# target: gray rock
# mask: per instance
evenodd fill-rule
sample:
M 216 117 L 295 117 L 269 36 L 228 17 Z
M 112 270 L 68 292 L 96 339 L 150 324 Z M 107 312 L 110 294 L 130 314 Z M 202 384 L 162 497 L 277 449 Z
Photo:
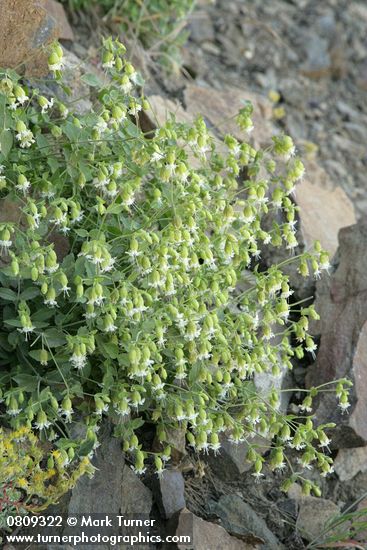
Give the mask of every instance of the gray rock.
M 224 481 L 232 481 L 239 478 L 243 474 L 251 469 L 252 466 L 246 459 L 249 446 L 246 442 L 241 442 L 237 444 L 232 443 L 225 434 L 221 434 L 220 437 L 221 446 L 220 451 L 216 455 L 212 452 L 204 456 L 204 460 L 208 463 L 215 474 Z M 270 446 L 270 442 L 263 437 L 259 436 L 256 436 L 249 442 L 258 446 L 257 450 L 260 452 L 266 452 Z
M 351 406 L 346 414 L 337 405 L 336 396 L 331 392 L 320 394 L 315 402 L 315 418 L 317 423 L 336 422 L 336 427 L 331 431 L 333 448 L 357 447 L 367 445 L 367 394 L 366 390 L 367 368 L 367 239 L 367 222 L 365 221 L 342 229 L 339 233 L 339 249 L 334 261 L 334 270 L 330 277 L 321 279 L 317 286 L 316 308 L 322 320 L 312 326 L 312 333 L 322 335 L 316 362 L 309 370 L 306 381 L 308 387 L 315 386 L 345 377 L 347 377 L 354 382 L 349 399 Z
M 198 44 L 208 41 L 209 42 L 213 42 L 215 38 L 213 24 L 210 16 L 207 12 L 199 10 L 201 11 L 195 11 L 191 19 L 189 28 L 191 41 L 192 40 Z
M 57 94 L 60 100 L 65 102 L 67 106 L 69 103 L 73 110 L 78 114 L 85 114 L 91 110 L 92 106 L 90 99 L 90 89 L 88 84 L 84 82 L 81 78 L 84 74 L 94 72 L 92 68 L 87 65 L 72 52 L 64 48 L 64 58 L 63 81 L 66 86 L 70 89 L 72 95 L 68 95 L 63 92 L 59 86 L 55 86 L 54 90 Z
M 166 430 L 167 442 L 163 444 L 159 442 L 158 438 L 156 437 L 153 442 L 153 450 L 157 452 L 162 451 L 167 444 L 171 447 L 171 454 L 172 464 L 178 464 L 187 454 L 186 447 L 186 443 L 185 430 L 182 428 L 167 427 Z
M 306 36 L 306 46 L 307 60 L 304 69 L 305 73 L 317 72 L 321 72 L 328 71 L 331 65 L 331 61 L 330 56 L 328 50 L 329 43 L 327 39 L 319 37 L 316 33 L 312 33 Z
M 293 385 L 292 383 L 293 379 L 292 374 L 286 365 L 282 364 L 280 354 L 278 354 L 279 359 L 280 375 L 276 376 L 268 371 L 254 374 L 254 383 L 259 394 L 267 398 L 273 388 L 279 393 L 280 397 L 278 408 L 278 410 L 284 413 L 287 411 L 288 406 L 292 393 L 293 392 L 288 391 Z M 276 344 L 275 338 L 270 340 L 270 344 L 275 346 Z M 281 340 L 280 336 L 278 340 Z
M 346 449 L 340 449 L 336 458 L 334 461 L 334 469 L 341 481 L 347 481 L 352 479 L 360 472 L 367 472 L 367 446 L 361 447 Z
M 274 534 L 270 530 L 267 526 L 265 521 L 244 501 L 237 495 L 232 494 L 222 496 L 219 501 L 211 506 L 211 511 L 220 518 L 223 526 L 230 534 L 237 535 L 254 535 L 264 540 L 262 547 L 263 550 L 277 550 L 283 548 L 283 546 Z
M 309 161 L 306 165 L 306 173 L 303 179 L 296 185 L 295 201 L 299 207 L 299 222 L 297 236 L 299 244 L 296 254 L 312 248 L 315 240 L 319 240 L 332 258 L 337 249 L 338 243 L 338 232 L 343 226 L 355 224 L 356 219 L 353 205 L 341 187 L 334 186 L 326 172 L 317 163 Z M 311 276 L 304 279 L 298 272 L 298 263 L 294 262 L 282 267 L 283 272 L 289 276 L 291 286 L 295 291 L 298 298 L 309 298 L 314 292 L 315 282 Z M 263 250 L 262 257 L 265 264 L 269 267 L 290 257 L 288 251 L 267 246 Z M 266 221 L 268 228 L 272 226 L 274 215 L 269 215 Z M 278 212 L 276 222 L 282 223 L 282 216 Z
M 96 471 L 93 478 L 83 477 L 78 482 L 72 493 L 68 509 L 68 515 L 72 516 L 80 514 L 110 516 L 133 514 L 140 515 L 149 515 L 152 503 L 152 497 L 150 492 L 143 484 L 125 462 L 120 441 L 112 436 L 110 426 L 105 425 L 104 433 L 100 433 L 101 445 L 97 450 L 93 461 Z M 67 527 L 62 534 L 77 534 L 73 528 Z M 95 546 L 91 544 L 82 546 L 86 550 L 94 550 Z M 110 545 L 102 544 L 97 547 L 101 550 L 107 550 Z M 89 534 L 97 534 L 92 529 Z M 109 534 L 117 534 L 112 530 Z M 103 534 L 108 534 L 105 530 Z
M 93 464 L 97 470 L 93 478 L 84 477 L 80 479 L 72 493 L 69 505 L 69 515 L 86 513 L 90 514 L 97 513 L 111 514 L 119 512 L 123 498 L 123 473 L 125 466 L 125 462 L 120 442 L 107 432 L 104 436 L 101 446 L 97 449 L 95 458 Z
M 187 543 L 179 543 L 176 547 L 180 550 L 210 550 L 254 550 L 258 547 L 238 539 L 229 535 L 223 527 L 214 523 L 208 522 L 196 516 L 186 509 L 183 509 L 178 517 L 178 523 L 175 534 L 180 537 L 185 536 L 190 536 L 191 540 Z
M 321 534 L 326 528 L 329 521 L 340 513 L 338 506 L 329 500 L 313 497 L 303 497 L 299 502 L 299 512 L 296 524 L 296 528 L 300 533 L 302 537 L 309 541 L 312 541 L 321 535 Z M 329 536 L 332 532 L 331 530 L 328 534 Z
M 185 488 L 183 474 L 177 470 L 165 470 L 162 476 L 159 480 L 159 507 L 163 516 L 168 519 L 172 517 L 176 513 L 183 509 L 186 505 L 184 493 Z
M 140 514 L 149 516 L 152 505 L 152 496 L 150 491 L 135 474 L 129 466 L 125 465 L 122 477 L 122 491 L 120 507 L 122 514 Z

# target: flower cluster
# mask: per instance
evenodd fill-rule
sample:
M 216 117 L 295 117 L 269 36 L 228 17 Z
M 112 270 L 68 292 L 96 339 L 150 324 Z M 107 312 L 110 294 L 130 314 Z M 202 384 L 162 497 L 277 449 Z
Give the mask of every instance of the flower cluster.
M 331 470 L 329 458 L 322 453 L 328 442 L 322 427 L 314 428 L 311 417 L 305 422 L 279 411 L 279 394 L 273 387 L 267 395 L 258 395 L 253 380 L 257 372 L 279 376 L 284 368 L 292 368 L 292 358 L 314 353 L 316 345 L 308 331 L 309 319 L 318 318 L 314 308 L 292 306 L 292 291 L 280 264 L 263 271 L 258 268 L 263 246 L 283 247 L 293 253 L 297 246 L 296 210 L 291 194 L 305 170 L 289 136 L 276 136 L 270 148 L 261 152 L 229 135 L 225 137 L 226 152 L 220 155 L 202 118 L 189 125 L 170 120 L 147 137 L 139 127 L 138 114 L 149 107 L 147 100 L 136 93 L 137 72 L 124 57 L 124 48 L 118 41 L 104 40 L 103 66 L 107 76 L 92 112 L 78 116 L 56 97 L 40 96 L 36 89 L 26 89 L 14 73 L 4 73 L 0 85 L 0 97 L 7 114 L 7 131 L 16 139 L 0 151 L 2 194 L 19 209 L 19 223 L 4 223 L 0 227 L 2 261 L 0 299 L 5 308 L 1 328 L 2 394 L 8 422 L 14 429 L 35 428 L 43 439 L 53 440 L 57 459 L 65 465 L 75 457 L 89 457 L 98 445 L 98 429 L 104 416 L 113 418 L 125 451 L 134 454 L 136 472 L 143 473 L 151 454 L 139 442 L 136 431 L 147 420 L 154 423 L 165 451 L 155 454 L 154 461 L 160 476 L 170 455 L 168 429 L 184 428 L 188 444 L 197 452 L 220 452 L 222 437 L 227 436 L 235 444 L 247 440 L 256 477 L 260 476 L 264 460 L 260 448 L 252 442 L 255 435 L 274 442 L 269 464 L 274 469 L 286 468 L 286 447 L 301 450 L 301 467 L 317 466 L 325 473 Z M 293 257 L 303 277 L 328 269 L 328 257 L 317 242 L 314 249 Z M 68 427 L 76 416 L 86 423 L 86 435 L 79 441 L 71 440 Z M 62 51 L 58 45 L 50 56 L 50 69 L 61 80 Z M 244 131 L 251 131 L 251 106 L 247 105 L 237 119 Z M 347 382 L 341 381 L 336 389 L 343 409 L 347 403 Z M 307 396 L 302 406 L 305 412 L 312 408 Z M 264 219 L 274 215 L 271 229 Z M 311 400 L 319 390 L 313 389 Z

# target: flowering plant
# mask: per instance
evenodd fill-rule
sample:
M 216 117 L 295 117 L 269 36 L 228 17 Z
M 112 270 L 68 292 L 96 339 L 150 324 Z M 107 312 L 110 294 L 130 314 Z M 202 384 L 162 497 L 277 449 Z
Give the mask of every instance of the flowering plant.
M 72 461 L 92 454 L 98 443 L 98 430 L 104 415 L 111 418 L 125 450 L 134 456 L 136 472 L 143 473 L 148 460 L 154 460 L 159 475 L 171 455 L 167 432 L 172 427 L 184 428 L 188 444 L 197 452 L 220 451 L 220 432 L 225 432 L 234 443 L 248 441 L 248 458 L 254 465 L 254 474 L 259 478 L 265 458 L 252 440 L 255 434 L 273 442 L 269 463 L 274 470 L 286 467 L 286 446 L 299 449 L 302 467 L 317 464 L 324 474 L 331 472 L 331 459 L 322 452 L 328 443 L 323 426 L 315 427 L 311 417 L 300 419 L 279 411 L 279 392 L 273 387 L 267 396 L 258 393 L 252 379 L 257 372 L 280 376 L 282 369 L 292 368 L 291 358 L 314 352 L 316 346 L 308 332 L 309 318 L 318 318 L 313 306 L 301 307 L 290 303 L 292 292 L 279 264 L 261 272 L 258 264 L 263 244 L 287 248 L 291 255 L 296 247 L 296 207 L 290 196 L 304 169 L 289 136 L 276 136 L 268 149 L 258 151 L 228 135 L 225 139 L 225 151 L 221 154 L 201 117 L 192 126 L 171 120 L 146 136 L 139 126 L 139 112 L 150 108 L 147 99 L 136 92 L 140 77 L 124 56 L 124 46 L 107 38 L 103 48 L 104 83 L 89 77 L 96 89 L 97 99 L 93 111 L 78 116 L 56 97 L 41 96 L 37 89 L 25 87 L 13 71 L 3 71 L 0 83 L 1 197 L 0 244 L 1 248 L 0 293 L 2 312 L 0 339 L 1 374 L 0 379 L 4 416 L 11 428 L 34 427 L 43 439 L 49 440 Z M 292 257 L 303 276 L 329 268 L 328 256 L 317 242 L 313 250 Z M 136 432 L 146 421 L 154 423 L 164 450 L 155 454 L 143 449 Z M 56 80 L 62 82 L 63 51 L 55 45 L 48 61 Z M 246 104 L 236 119 L 245 132 L 252 130 L 251 106 Z M 266 231 L 263 227 L 264 216 L 281 211 L 286 219 Z M 87 430 L 78 440 L 69 431 L 75 417 L 81 418 Z M 347 381 L 339 381 L 337 391 L 342 406 L 347 407 Z M 313 387 L 300 408 L 309 412 L 318 389 Z M 318 492 L 317 486 L 305 481 L 305 490 Z M 63 253 L 54 243 L 64 240 Z M 248 284 L 243 292 L 238 285 L 246 279 Z M 302 474 L 292 469 L 290 480 Z

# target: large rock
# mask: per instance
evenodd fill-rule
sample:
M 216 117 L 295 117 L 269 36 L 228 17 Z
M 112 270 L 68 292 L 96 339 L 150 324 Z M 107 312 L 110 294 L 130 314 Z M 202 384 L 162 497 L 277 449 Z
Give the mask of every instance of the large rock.
M 356 218 L 353 205 L 341 187 L 334 185 L 325 171 L 316 162 L 306 162 L 306 173 L 302 181 L 297 184 L 294 199 L 300 209 L 298 214 L 299 220 L 297 236 L 299 244 L 296 254 L 312 248 L 315 240 L 319 240 L 332 258 L 338 247 L 338 232 L 343 227 L 355 224 Z M 313 294 L 315 282 L 312 277 L 304 278 L 298 272 L 297 261 L 284 266 L 282 270 L 289 276 L 291 285 L 299 298 L 306 298 Z M 289 257 L 289 252 L 283 248 L 278 249 L 268 246 L 264 248 L 262 257 L 265 264 L 270 265 L 281 262 Z M 270 228 L 273 221 L 273 215 L 269 215 L 267 222 Z M 282 224 L 283 218 L 279 215 L 277 221 Z
M 254 108 L 252 117 L 254 125 L 254 130 L 250 135 L 256 148 L 262 145 L 269 145 L 275 130 L 271 123 L 272 115 L 272 105 L 268 99 L 260 95 L 245 89 L 230 87 L 220 91 L 212 88 L 203 87 L 192 84 L 185 88 L 184 96 L 187 112 L 194 118 L 199 115 L 203 116 L 207 123 L 221 136 L 230 133 L 240 141 L 244 140 L 246 136 L 236 123 L 235 118 L 240 109 L 244 107 L 245 101 L 250 101 Z
M 218 502 L 211 505 L 211 511 L 220 518 L 223 526 L 230 534 L 239 536 L 244 535 L 253 535 L 263 540 L 262 550 L 278 550 L 284 547 L 267 526 L 265 521 L 244 501 L 238 496 L 234 494 L 229 494 L 221 497 Z
M 122 514 L 140 515 L 149 516 L 152 506 L 152 496 L 150 491 L 136 475 L 131 468 L 126 465 L 124 466 L 122 478 L 122 488 L 120 508 Z
M 90 88 L 87 82 L 83 80 L 83 75 L 94 73 L 96 77 L 100 76 L 94 67 L 87 64 L 72 52 L 64 48 L 64 54 L 63 83 L 68 89 L 68 94 L 55 82 L 51 81 L 46 84 L 44 91 L 46 96 L 51 95 L 56 95 L 60 101 L 64 102 L 72 111 L 78 114 L 87 114 L 92 108 L 92 103 L 90 99 Z
M 334 462 L 334 468 L 341 482 L 342 481 L 347 481 L 352 479 L 360 472 L 367 472 L 367 446 L 361 447 L 346 449 L 340 449 Z
M 367 391 L 366 386 L 367 372 L 367 222 L 365 221 L 341 230 L 339 234 L 339 249 L 334 262 L 334 270 L 329 278 L 325 277 L 320 280 L 317 286 L 316 308 L 322 319 L 312 327 L 313 334 L 322 335 L 316 362 L 309 370 L 306 381 L 308 387 L 320 385 L 346 376 L 353 381 L 354 385 L 351 391 L 350 400 L 351 406 L 348 413 L 343 412 L 337 405 L 336 399 L 332 392 L 321 393 L 315 404 L 315 414 L 317 423 L 335 422 L 337 426 L 332 430 L 333 446 L 337 448 L 363 446 L 367 444 Z
M 328 525 L 328 523 L 340 513 L 339 507 L 330 500 L 313 497 L 303 497 L 299 503 L 299 512 L 296 524 L 296 528 L 300 533 L 302 537 L 309 541 L 316 539 L 324 532 Z M 328 535 L 332 534 L 331 530 Z
M 125 462 L 120 442 L 111 436 L 106 435 L 101 445 L 98 449 L 93 463 L 96 468 L 95 476 L 92 478 L 85 476 L 79 480 L 72 494 L 69 505 L 69 515 L 88 513 L 88 514 L 99 513 L 111 514 L 119 512 L 123 499 L 123 474 L 125 467 Z
M 45 76 L 48 72 L 47 59 L 48 55 L 44 48 L 59 36 L 56 20 L 48 12 L 46 8 L 46 0 L 0 0 L 0 66 L 4 68 L 17 68 L 18 72 L 22 66 L 28 76 Z
M 55 21 L 57 29 L 58 37 L 63 40 L 74 41 L 74 34 L 72 29 L 67 18 L 64 8 L 60 2 L 53 0 L 46 0 L 46 8 L 48 13 Z
M 209 550 L 254 550 L 259 547 L 245 542 L 229 535 L 224 528 L 219 525 L 206 521 L 196 516 L 188 510 L 184 508 L 179 515 L 178 519 L 178 523 L 175 535 L 180 537 L 187 536 L 191 538 L 190 542 L 176 544 L 179 550 Z
M 163 443 L 159 441 L 158 437 L 156 436 L 153 442 L 153 452 L 162 452 L 167 444 L 171 447 L 171 461 L 172 465 L 177 465 L 187 456 L 186 445 L 186 440 L 185 431 L 183 427 L 177 428 L 168 426 L 165 431 L 166 431 L 166 442 Z
M 173 114 L 178 122 L 191 123 L 197 116 L 201 115 L 215 136 L 222 137 L 229 133 L 241 141 L 247 137 L 239 128 L 235 120 L 237 114 L 247 100 L 253 104 L 254 110 L 252 118 L 254 123 L 254 130 L 249 136 L 256 147 L 271 143 L 271 137 L 275 131 L 271 123 L 272 109 L 270 101 L 258 94 L 236 88 L 229 88 L 219 91 L 213 88 L 202 87 L 193 84 L 187 86 L 184 91 L 184 99 L 186 110 L 181 104 L 157 95 L 149 96 L 153 114 L 152 123 L 163 124 L 170 114 Z M 218 150 L 223 151 L 227 149 L 218 143 Z
M 152 497 L 150 492 L 125 462 L 120 441 L 112 436 L 110 426 L 106 424 L 103 435 L 100 433 L 101 445 L 97 450 L 93 461 L 96 471 L 93 478 L 84 477 L 79 480 L 71 495 L 68 510 L 68 516 L 76 516 L 80 514 L 91 515 L 95 518 L 101 518 L 106 516 L 115 517 L 119 515 L 134 515 L 149 517 L 152 504 Z M 63 535 L 79 534 L 79 528 L 65 527 Z M 105 528 L 102 534 L 116 534 L 116 528 Z M 84 550 L 92 550 L 96 547 L 92 544 L 83 546 Z M 96 534 L 95 528 L 88 527 L 90 536 Z M 109 548 L 109 544 L 102 544 L 97 547 L 104 550 Z
M 353 205 L 341 187 L 333 185 L 325 171 L 316 162 L 308 162 L 306 166 L 306 174 L 304 178 L 296 187 L 296 202 L 300 209 L 300 220 L 302 236 L 302 240 L 306 249 L 311 247 L 315 240 L 320 240 L 321 244 L 329 253 L 331 257 L 335 254 L 338 246 L 338 232 L 342 227 L 352 225 L 356 223 L 356 218 Z
M 159 492 L 158 505 L 163 516 L 168 519 L 170 518 L 179 511 L 186 507 L 184 492 L 185 490 L 184 478 L 181 472 L 173 469 L 174 470 L 165 470 L 159 480 Z
M 221 444 L 221 448 L 217 454 L 215 454 L 210 450 L 209 454 L 204 456 L 204 460 L 208 463 L 215 474 L 221 479 L 225 481 L 232 481 L 237 479 L 243 474 L 252 468 L 252 464 L 246 460 L 247 453 L 250 445 L 245 441 L 237 443 L 231 442 L 225 434 L 221 434 L 220 440 Z M 257 435 L 250 440 L 251 444 L 256 445 L 258 452 L 263 453 L 269 449 L 270 443 L 266 438 Z

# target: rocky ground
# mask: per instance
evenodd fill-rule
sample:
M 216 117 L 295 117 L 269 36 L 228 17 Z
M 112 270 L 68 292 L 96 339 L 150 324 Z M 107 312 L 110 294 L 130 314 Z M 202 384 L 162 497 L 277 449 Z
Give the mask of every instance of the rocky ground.
M 157 121 L 171 111 L 186 121 L 200 112 L 218 136 L 234 129 L 230 118 L 246 99 L 252 99 L 255 109 L 255 145 L 265 145 L 274 132 L 284 131 L 292 136 L 307 159 L 308 175 L 298 188 L 296 200 L 303 210 L 300 216 L 301 239 L 305 247 L 318 235 L 334 257 L 330 278 L 317 284 L 316 303 L 323 320 L 312 329 L 320 344 L 316 365 L 296 364 L 292 384 L 305 385 L 348 375 L 355 381 L 350 414 L 342 416 L 334 410 L 336 404 L 324 399 L 317 404 L 316 414 L 319 421 L 336 421 L 339 427 L 331 452 L 335 458 L 335 473 L 327 479 L 316 479 L 323 486 L 323 499 L 301 496 L 299 487 L 295 484 L 286 495 L 280 491 L 281 477 L 268 471 L 259 485 L 255 483 L 244 462 L 247 446 L 226 444 L 218 457 L 198 457 L 188 453 L 180 433 L 171 434 L 175 452 L 174 467 L 160 481 L 148 473 L 142 481 L 133 474 L 107 433 L 104 444 L 97 454 L 97 480 L 80 484 L 63 505 L 65 510 L 81 512 L 81 503 L 89 503 L 94 512 L 118 511 L 147 513 L 158 519 L 161 529 L 183 530 L 181 509 L 188 509 L 196 537 L 196 550 L 261 548 L 265 550 L 315 548 L 321 543 L 326 521 L 357 501 L 367 497 L 367 395 L 364 384 L 367 377 L 367 263 L 367 228 L 364 221 L 367 211 L 366 153 L 367 133 L 367 6 L 364 1 L 334 0 L 271 0 L 218 0 L 212 4 L 202 1 L 189 21 L 190 37 L 184 49 L 184 70 L 178 75 L 167 77 L 154 62 L 152 52 L 143 52 L 136 43 L 129 51 L 146 78 L 148 92 Z M 87 59 L 93 69 L 98 70 L 96 62 L 100 34 L 112 30 L 95 15 L 70 16 L 74 36 L 59 12 L 57 16 L 67 49 L 75 53 L 69 55 L 71 85 L 75 95 L 85 97 L 79 108 L 88 109 L 88 90 L 80 80 L 81 59 Z M 300 287 L 296 274 L 290 273 L 299 296 L 310 296 L 316 292 L 313 283 L 306 288 Z M 288 406 L 296 411 L 298 396 L 295 392 Z M 153 434 L 145 433 L 147 444 L 154 446 Z M 341 230 L 338 251 L 338 231 L 360 220 L 353 228 Z M 366 534 L 359 536 L 359 544 L 366 545 Z M 93 498 L 98 486 L 99 500 Z M 311 470 L 308 474 L 312 480 L 316 474 Z

